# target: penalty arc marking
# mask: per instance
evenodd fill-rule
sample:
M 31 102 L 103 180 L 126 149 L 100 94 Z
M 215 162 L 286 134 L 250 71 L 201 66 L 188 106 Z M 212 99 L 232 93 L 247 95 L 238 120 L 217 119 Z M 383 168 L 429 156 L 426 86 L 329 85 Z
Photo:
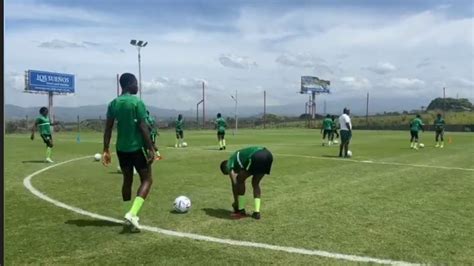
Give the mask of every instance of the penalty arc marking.
M 348 261 L 372 263 L 395 265 L 420 265 L 414 263 L 369 257 L 365 256 L 350 255 L 319 250 L 314 250 L 299 248 L 244 241 L 220 238 L 202 235 L 181 232 L 169 230 L 151 226 L 141 226 L 142 230 L 159 233 L 164 235 L 191 239 L 236 246 L 247 247 L 251 247 L 297 254 L 309 255 Z M 52 165 L 39 170 L 25 177 L 23 181 L 24 186 L 33 194 L 41 199 L 51 203 L 57 206 L 74 212 L 86 216 L 97 219 L 111 222 L 119 224 L 123 224 L 122 220 L 102 215 L 84 210 L 61 202 L 50 197 L 33 187 L 31 183 L 32 178 L 48 170 L 68 163 L 89 158 L 93 158 L 93 156 L 85 156 L 83 157 L 75 158 Z

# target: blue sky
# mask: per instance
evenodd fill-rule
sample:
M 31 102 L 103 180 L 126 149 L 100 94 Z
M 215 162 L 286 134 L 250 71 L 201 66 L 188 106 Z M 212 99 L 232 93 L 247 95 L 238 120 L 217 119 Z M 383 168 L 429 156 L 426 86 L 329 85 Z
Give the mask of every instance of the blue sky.
M 35 106 L 47 103 L 45 97 L 22 93 L 24 69 L 35 69 L 72 73 L 77 75 L 77 92 L 75 96 L 56 97 L 55 105 L 71 106 L 107 103 L 115 94 L 115 74 L 126 72 L 137 73 L 137 52 L 129 43 L 130 38 L 148 40 L 150 45 L 142 50 L 143 86 L 146 104 L 165 108 L 192 109 L 199 99 L 201 82 L 206 82 L 208 87 L 208 107 L 218 109 L 233 104 L 230 94 L 238 90 L 242 105 L 260 105 L 260 96 L 266 89 L 270 105 L 303 104 L 307 97 L 297 94 L 301 75 L 312 75 L 331 80 L 333 94 L 320 97 L 330 102 L 329 110 L 354 105 L 353 99 L 364 98 L 368 91 L 381 105 L 391 109 L 409 109 L 428 104 L 430 99 L 440 96 L 443 86 L 447 87 L 448 96 L 474 98 L 473 58 L 474 54 L 473 4 L 469 1 L 337 1 L 223 1 L 183 1 L 60 1 L 6 0 L 5 5 L 5 67 L 6 103 L 28 106 Z

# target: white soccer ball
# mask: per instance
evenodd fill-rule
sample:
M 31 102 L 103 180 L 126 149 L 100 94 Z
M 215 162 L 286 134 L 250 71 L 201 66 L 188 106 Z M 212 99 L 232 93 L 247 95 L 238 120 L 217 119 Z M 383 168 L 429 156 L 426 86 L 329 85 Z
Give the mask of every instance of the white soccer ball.
M 188 197 L 184 196 L 180 196 L 176 198 L 173 204 L 174 210 L 177 212 L 182 213 L 186 213 L 191 207 L 191 201 Z
M 422 143 L 419 144 L 420 148 L 424 148 L 426 146 Z
M 347 152 L 347 156 L 350 157 L 352 157 L 352 153 L 349 149 Z
M 185 142 L 183 142 L 182 145 L 182 147 L 187 147 L 189 145 Z
M 101 154 L 97 153 L 94 155 L 94 160 L 96 161 L 100 161 L 102 157 Z

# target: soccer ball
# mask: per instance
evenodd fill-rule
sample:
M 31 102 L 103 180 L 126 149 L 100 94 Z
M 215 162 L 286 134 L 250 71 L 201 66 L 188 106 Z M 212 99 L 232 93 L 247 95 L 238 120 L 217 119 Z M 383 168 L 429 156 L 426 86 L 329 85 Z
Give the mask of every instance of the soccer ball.
M 332 143 L 337 144 L 339 143 L 338 140 L 333 140 L 335 141 Z
M 350 157 L 352 157 L 352 153 L 349 149 L 347 152 L 347 156 Z
M 425 145 L 422 143 L 419 144 L 420 148 L 424 148 Z
M 173 206 L 175 211 L 179 213 L 186 213 L 191 207 L 191 201 L 188 197 L 184 196 L 178 196 L 174 201 Z
M 96 153 L 94 156 L 94 160 L 96 161 L 100 161 L 102 156 L 100 155 L 102 154 Z
M 185 142 L 183 142 L 182 145 L 182 147 L 187 147 L 189 145 Z

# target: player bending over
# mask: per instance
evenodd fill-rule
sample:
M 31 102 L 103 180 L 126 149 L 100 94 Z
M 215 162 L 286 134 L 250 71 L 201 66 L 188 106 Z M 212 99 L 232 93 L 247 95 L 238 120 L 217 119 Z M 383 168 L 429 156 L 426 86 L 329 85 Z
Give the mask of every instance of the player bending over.
M 54 163 L 53 162 L 51 158 L 53 145 L 53 142 L 51 130 L 51 126 L 57 125 L 59 123 L 50 123 L 50 121 L 48 115 L 49 111 L 47 107 L 41 107 L 39 111 L 40 116 L 38 116 L 32 128 L 31 138 L 29 139 L 34 140 L 35 131 L 39 125 L 39 129 L 40 135 L 47 147 L 46 150 L 46 162 L 50 163 Z
M 153 144 L 153 146 L 156 152 L 156 160 L 160 160 L 161 158 L 160 151 L 159 153 L 158 148 L 156 144 L 157 140 L 158 132 L 156 127 L 155 126 L 155 120 L 153 116 L 151 116 L 149 111 L 147 109 L 146 114 L 146 123 L 150 132 L 150 138 Z
M 184 138 L 184 134 L 183 129 L 184 123 L 182 114 L 179 114 L 177 120 L 175 121 L 176 139 L 175 146 L 176 148 L 181 147 L 183 146 Z
M 154 160 L 155 152 L 148 127 L 146 123 L 146 109 L 145 105 L 136 95 L 138 89 L 136 77 L 132 74 L 128 73 L 123 73 L 120 78 L 120 83 L 123 93 L 108 104 L 106 127 L 104 133 L 103 164 L 107 167 L 111 162 L 111 155 L 109 149 L 112 132 L 115 120 L 117 120 L 117 129 L 116 150 L 123 176 L 122 195 L 125 206 L 128 211 L 124 216 L 126 225 L 129 226 L 132 232 L 140 232 L 140 227 L 138 214 L 152 186 L 152 170 L 151 165 Z M 141 182 L 132 205 L 130 206 L 131 199 L 134 167 L 136 169 L 140 177 Z
M 227 125 L 225 120 L 219 112 L 217 115 L 216 123 L 215 121 L 217 132 L 217 136 L 219 144 L 219 150 L 224 150 L 226 149 L 225 132 Z
M 322 146 L 325 146 L 326 142 L 325 141 L 327 135 L 327 141 L 328 139 L 327 145 L 331 145 L 332 143 L 331 138 L 330 140 L 332 129 L 332 122 L 331 118 L 329 114 L 327 114 L 325 119 L 323 121 L 322 125 L 321 132 L 323 135 L 322 142 Z
M 245 206 L 245 182 L 248 177 L 252 176 L 252 183 L 255 208 L 252 217 L 256 219 L 260 219 L 260 214 L 261 194 L 260 183 L 265 174 L 270 174 L 273 158 L 273 157 L 270 151 L 263 147 L 254 146 L 238 150 L 231 155 L 229 159 L 221 162 L 220 167 L 221 170 L 224 175 L 229 175 L 231 182 L 234 201 L 232 205 L 234 210 L 231 217 L 235 219 L 246 217 Z
M 343 113 L 339 118 L 340 130 L 341 140 L 339 153 L 339 157 L 343 157 L 343 153 L 345 157 L 349 157 L 348 154 L 349 148 L 349 144 L 352 137 L 352 127 L 351 120 L 349 116 L 350 115 L 350 111 L 347 107 L 343 109 Z
M 435 132 L 435 136 L 436 146 L 434 147 L 438 147 L 443 148 L 444 146 L 444 135 L 445 121 L 440 113 L 439 114 L 438 112 L 437 117 L 434 122 Z
M 422 130 L 424 133 L 423 123 L 419 114 L 417 114 L 415 118 L 410 122 L 410 131 L 411 137 L 410 141 L 411 143 L 410 147 L 413 149 L 417 150 L 418 148 L 419 135 L 419 131 Z

